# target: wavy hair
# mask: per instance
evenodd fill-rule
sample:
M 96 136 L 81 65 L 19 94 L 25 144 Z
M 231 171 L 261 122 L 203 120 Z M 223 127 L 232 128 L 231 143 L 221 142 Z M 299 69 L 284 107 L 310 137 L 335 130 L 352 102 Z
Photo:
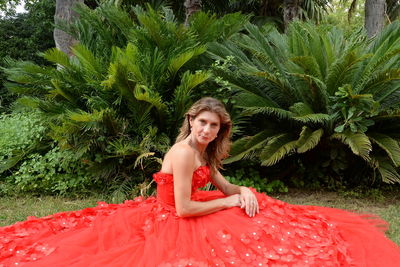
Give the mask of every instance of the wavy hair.
M 216 170 L 222 167 L 222 161 L 229 156 L 229 152 L 231 144 L 230 137 L 232 126 L 231 119 L 223 104 L 218 100 L 214 98 L 210 97 L 203 97 L 192 105 L 186 113 L 185 118 L 181 127 L 180 132 L 175 142 L 180 142 L 189 136 L 191 132 L 190 125 L 190 118 L 194 119 L 197 115 L 204 111 L 207 111 L 215 113 L 219 116 L 220 120 L 220 128 L 216 138 L 211 142 L 208 145 L 206 149 L 206 155 L 205 159 L 207 163 L 211 168 L 211 170 Z

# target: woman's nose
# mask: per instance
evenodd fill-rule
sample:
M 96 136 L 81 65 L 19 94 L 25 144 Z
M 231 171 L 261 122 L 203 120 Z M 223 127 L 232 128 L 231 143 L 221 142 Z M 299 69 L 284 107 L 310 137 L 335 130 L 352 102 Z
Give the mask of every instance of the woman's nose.
M 203 130 L 203 131 L 208 133 L 209 131 L 210 133 L 210 125 L 205 125 L 204 129 Z

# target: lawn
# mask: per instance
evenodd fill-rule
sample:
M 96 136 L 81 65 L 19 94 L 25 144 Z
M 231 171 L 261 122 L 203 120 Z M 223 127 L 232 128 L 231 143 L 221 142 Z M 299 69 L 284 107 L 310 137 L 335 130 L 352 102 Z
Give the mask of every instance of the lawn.
M 362 213 L 373 213 L 378 215 L 390 223 L 391 226 L 386 235 L 395 242 L 400 245 L 400 196 L 395 194 L 391 195 L 386 195 L 384 199 L 374 200 L 370 198 L 363 198 L 351 196 L 344 196 L 340 194 L 331 192 L 310 192 L 292 190 L 285 194 L 275 194 L 274 197 L 292 204 L 311 205 L 318 205 L 346 209 L 356 211 Z M 24 220 L 28 216 L 35 216 L 39 217 L 62 211 L 76 210 L 96 205 L 96 201 L 104 201 L 105 197 L 88 197 L 84 199 L 74 199 L 59 197 L 30 197 L 22 197 L 14 198 L 6 197 L 0 198 L 0 226 L 8 225 L 18 221 Z

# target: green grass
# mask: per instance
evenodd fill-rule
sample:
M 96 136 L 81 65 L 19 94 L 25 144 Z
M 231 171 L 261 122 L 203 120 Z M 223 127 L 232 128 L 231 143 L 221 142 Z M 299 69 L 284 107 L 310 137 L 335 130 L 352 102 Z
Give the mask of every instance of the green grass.
M 289 203 L 305 205 L 317 205 L 351 210 L 363 213 L 370 213 L 377 214 L 390 223 L 390 229 L 386 235 L 395 242 L 400 245 L 400 196 L 395 194 L 375 199 L 371 198 L 364 198 L 353 196 L 344 196 L 341 194 L 329 192 L 311 192 L 290 190 L 288 194 L 275 194 L 274 197 Z M 0 198 L 0 226 L 8 225 L 20 221 L 25 220 L 27 216 L 32 216 L 41 217 L 58 212 L 72 210 L 78 210 L 87 207 L 95 206 L 97 201 L 104 201 L 105 197 L 95 197 L 93 196 L 82 199 L 75 199 L 59 197 L 36 197 L 29 196 L 25 197 L 6 197 Z
M 25 220 L 29 216 L 41 217 L 58 212 L 82 209 L 88 207 L 95 206 L 97 201 L 101 201 L 103 200 L 92 196 L 84 199 L 74 199 L 59 197 L 53 197 L 49 196 L 39 197 L 28 196 L 26 197 L 6 197 L 0 198 L 0 226 L 3 226 L 15 223 L 15 222 Z

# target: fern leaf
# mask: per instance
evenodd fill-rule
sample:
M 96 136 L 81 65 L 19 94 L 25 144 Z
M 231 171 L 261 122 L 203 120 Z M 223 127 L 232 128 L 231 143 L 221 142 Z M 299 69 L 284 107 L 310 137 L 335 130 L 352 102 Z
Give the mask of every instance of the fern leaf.
M 377 168 L 382 178 L 383 183 L 384 182 L 393 184 L 394 183 L 400 183 L 400 176 L 396 169 L 389 161 L 384 158 L 376 158 L 377 163 Z
M 308 114 L 301 116 L 293 116 L 292 119 L 303 123 L 318 123 L 322 124 L 323 123 L 327 123 L 331 120 L 331 116 L 327 114 L 320 113 L 317 113 L 313 114 Z
M 297 152 L 299 153 L 303 153 L 308 151 L 312 149 L 317 146 L 324 132 L 322 128 L 314 131 L 306 126 L 304 126 L 300 134 L 300 136 L 296 144 L 298 148 L 297 147 Z
M 80 44 L 76 45 L 77 46 L 72 47 L 72 51 L 77 58 L 82 67 L 82 70 L 88 74 L 98 78 L 101 79 L 104 72 L 103 63 L 97 58 L 95 56 L 91 51 L 84 46 Z
M 231 163 L 242 159 L 248 157 L 252 157 L 257 150 L 261 149 L 268 140 L 274 134 L 272 130 L 265 130 L 253 136 L 245 137 L 234 142 L 231 149 L 231 156 L 223 161 L 226 163 Z
M 238 106 L 243 108 L 252 107 L 263 107 L 267 106 L 270 107 L 279 108 L 278 104 L 269 97 L 267 96 L 263 96 L 257 95 L 253 93 L 247 92 L 243 92 L 238 94 L 235 98 L 236 102 Z
M 277 163 L 283 158 L 291 153 L 296 151 L 297 145 L 297 140 L 294 140 L 290 134 L 285 133 L 283 134 L 279 134 L 271 138 L 263 150 L 262 150 L 260 155 L 261 165 L 266 166 L 271 166 Z
M 178 72 L 181 67 L 193 58 L 205 52 L 206 51 L 206 47 L 204 46 L 200 46 L 193 49 L 185 52 L 177 56 L 172 59 L 168 68 L 168 69 L 172 76 L 174 76 Z
M 298 102 L 289 107 L 289 109 L 294 115 L 298 116 L 302 116 L 312 114 L 314 114 L 314 112 L 312 108 L 307 104 L 302 102 Z
M 363 158 L 364 160 L 369 161 L 371 160 L 369 153 L 372 151 L 372 146 L 368 136 L 363 133 L 354 133 L 350 131 L 345 131 L 347 132 L 339 133 L 334 133 L 330 138 L 339 140 L 343 143 L 349 146 L 353 153 Z
M 51 82 L 53 85 L 55 89 L 49 91 L 49 94 L 52 95 L 57 96 L 55 95 L 60 95 L 70 102 L 71 103 L 76 104 L 76 102 L 73 96 L 72 96 L 61 87 L 61 82 L 60 80 L 52 79 Z
M 392 161 L 395 167 L 399 167 L 400 165 L 400 147 L 398 142 L 394 139 L 387 135 L 378 133 L 367 133 L 368 137 L 382 149 L 385 151 Z
M 166 104 L 162 102 L 161 96 L 154 92 L 150 93 L 150 91 L 146 86 L 142 85 L 137 85 L 134 91 L 134 95 L 137 100 L 143 101 L 149 103 L 156 108 L 159 112 L 159 113 L 163 114 L 167 108 Z
M 302 79 L 307 85 L 308 90 L 304 92 L 304 88 L 299 86 L 295 89 L 302 91 L 298 93 L 303 96 L 304 99 L 306 99 L 305 95 L 306 96 L 311 96 L 315 105 L 318 104 L 327 109 L 326 107 L 329 102 L 329 95 L 328 95 L 326 86 L 324 82 L 316 77 L 306 74 L 295 73 L 291 73 L 292 76 L 298 77 Z
M 53 63 L 60 65 L 64 67 L 69 68 L 72 66 L 70 62 L 69 56 L 60 50 L 56 48 L 52 48 L 43 53 L 43 57 L 47 60 Z
M 326 123 L 330 121 L 331 120 L 331 116 L 327 114 L 319 113 L 314 113 L 314 112 L 310 106 L 302 102 L 298 102 L 294 104 L 288 109 L 295 115 L 291 118 L 293 119 L 300 122 L 307 123 Z
M 290 58 L 290 60 L 302 68 L 303 74 L 307 74 L 311 76 L 315 77 L 321 80 L 323 78 L 317 62 L 314 56 L 298 56 Z
M 280 108 L 268 107 L 246 107 L 248 108 L 244 108 L 244 113 L 245 111 L 246 115 L 260 114 L 264 114 L 274 116 L 280 119 L 287 119 L 292 117 L 294 115 L 290 112 Z
M 175 111 L 174 118 L 181 118 L 189 107 L 190 103 L 189 101 L 191 97 L 191 93 L 194 88 L 208 80 L 212 74 L 210 72 L 200 71 L 194 73 L 190 73 L 190 71 L 186 71 L 183 75 L 181 79 L 181 83 L 175 90 L 174 94 L 173 103 L 175 107 Z

